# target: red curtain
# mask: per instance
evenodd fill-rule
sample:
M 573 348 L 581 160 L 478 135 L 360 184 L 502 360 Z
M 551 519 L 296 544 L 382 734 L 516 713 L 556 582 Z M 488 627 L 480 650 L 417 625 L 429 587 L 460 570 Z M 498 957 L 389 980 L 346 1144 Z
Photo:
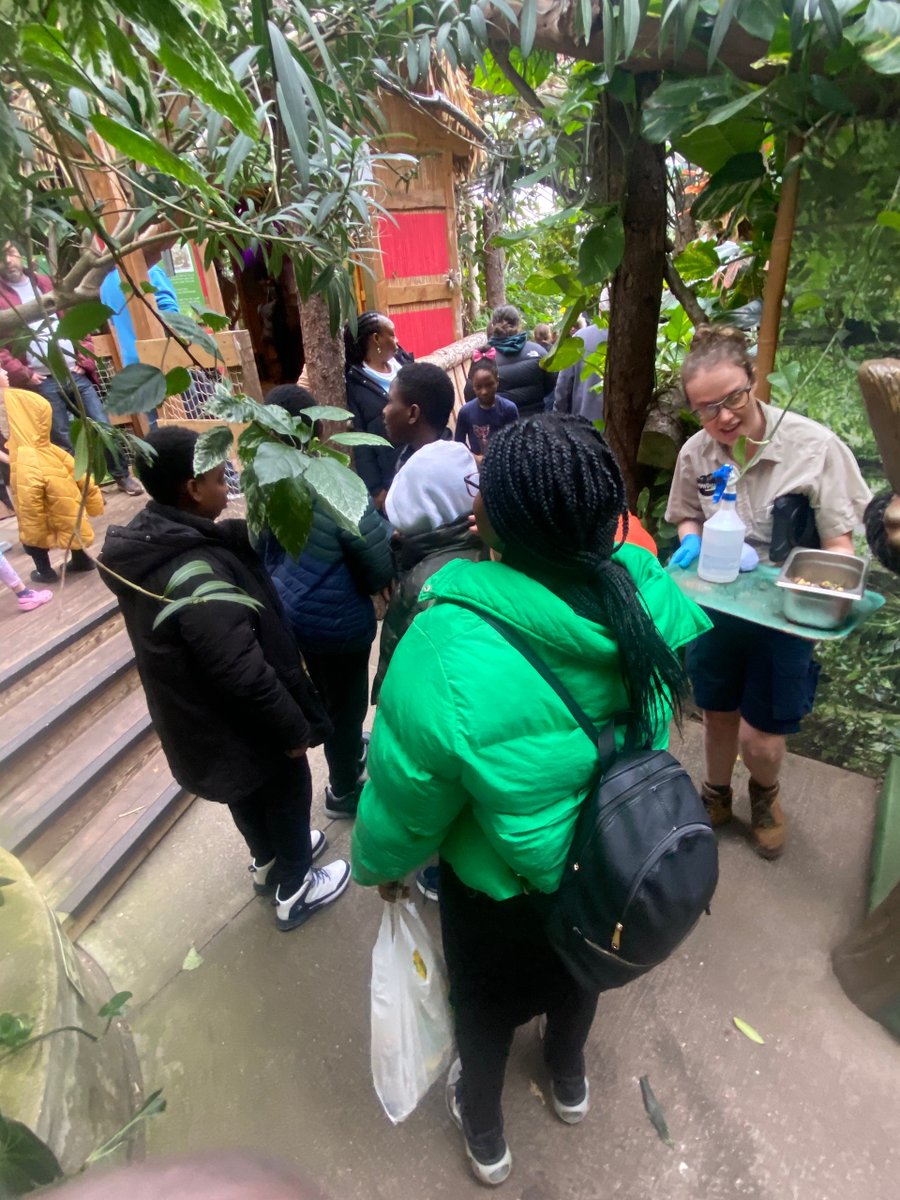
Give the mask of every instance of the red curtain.
M 455 341 L 454 316 L 452 307 L 441 307 L 409 312 L 392 312 L 391 317 L 395 327 L 398 340 L 403 347 L 418 358 Z
M 380 220 L 379 232 L 384 274 L 387 280 L 433 275 L 446 276 L 450 269 L 447 241 L 446 215 L 443 211 L 415 212 L 398 211 L 392 214 L 397 224 L 383 216 Z

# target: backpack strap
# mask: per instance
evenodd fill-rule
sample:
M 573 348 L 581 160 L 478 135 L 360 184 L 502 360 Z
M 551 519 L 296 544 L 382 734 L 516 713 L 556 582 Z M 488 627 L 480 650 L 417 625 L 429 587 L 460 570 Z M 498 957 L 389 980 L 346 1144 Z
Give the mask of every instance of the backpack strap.
M 532 649 L 517 631 L 491 614 L 459 600 L 455 599 L 450 602 L 473 613 L 490 626 L 528 662 L 554 691 L 580 727 L 597 747 L 602 771 L 608 770 L 616 755 L 615 731 L 616 719 L 612 718 L 599 729 L 594 724 L 560 679 Z

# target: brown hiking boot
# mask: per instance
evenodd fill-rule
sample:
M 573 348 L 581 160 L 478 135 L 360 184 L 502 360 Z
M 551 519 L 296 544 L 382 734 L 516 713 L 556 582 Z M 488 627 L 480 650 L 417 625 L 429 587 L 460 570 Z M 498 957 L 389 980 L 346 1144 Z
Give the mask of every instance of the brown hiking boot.
M 751 804 L 751 833 L 757 853 L 762 857 L 769 860 L 777 859 L 783 852 L 786 834 L 785 819 L 779 800 L 779 783 L 765 789 L 751 778 L 749 782 L 749 792 Z
M 701 793 L 701 797 L 712 825 L 714 828 L 724 825 L 732 819 L 732 805 L 733 795 L 731 787 L 720 787 L 703 782 Z

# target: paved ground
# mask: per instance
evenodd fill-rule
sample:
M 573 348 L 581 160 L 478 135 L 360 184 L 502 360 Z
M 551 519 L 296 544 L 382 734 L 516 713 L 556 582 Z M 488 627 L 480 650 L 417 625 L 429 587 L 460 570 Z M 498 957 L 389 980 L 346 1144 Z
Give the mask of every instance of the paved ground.
M 520 1030 L 509 1068 L 504 1108 L 515 1167 L 502 1193 L 511 1200 L 641 1200 L 648 1196 L 677 1200 L 896 1200 L 900 1175 L 900 1045 L 847 1001 L 830 971 L 829 950 L 861 916 L 875 789 L 870 781 L 805 759 L 790 758 L 784 778 L 793 837 L 786 859 L 770 865 L 753 856 L 737 828 L 722 840 L 722 880 L 713 908 L 675 959 L 641 982 L 604 998 L 588 1048 L 594 1107 L 581 1127 L 558 1124 L 548 1108 L 533 1028 Z M 278 1157 L 319 1183 L 329 1200 L 452 1200 L 484 1194 L 466 1172 L 461 1144 L 436 1087 L 405 1125 L 391 1127 L 370 1084 L 368 1030 L 369 957 L 381 912 L 377 894 L 353 886 L 340 903 L 297 932 L 279 933 L 264 902 L 248 898 L 246 855 L 239 837 L 217 806 L 197 803 L 81 940 L 119 987 L 136 993 L 131 1019 L 148 1089 L 164 1086 L 169 1108 L 148 1130 L 151 1155 L 241 1147 Z M 638 1078 L 647 1073 L 667 1116 L 676 1148 L 660 1143 L 642 1108 Z M 766 1038 L 762 1047 L 735 1031 L 732 1016 L 744 1017 Z M 332 823 L 327 831 L 335 852 L 347 850 L 347 823 Z M 684 759 L 698 767 L 699 728 L 689 726 Z M 191 945 L 204 956 L 199 969 L 180 970 Z M 317 795 L 325 781 L 316 754 Z

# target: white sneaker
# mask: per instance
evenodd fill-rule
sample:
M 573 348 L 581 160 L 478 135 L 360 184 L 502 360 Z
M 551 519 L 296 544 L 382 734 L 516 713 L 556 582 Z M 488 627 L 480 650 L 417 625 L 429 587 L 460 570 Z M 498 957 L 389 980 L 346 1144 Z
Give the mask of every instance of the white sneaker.
M 275 882 L 270 882 L 270 874 L 275 864 L 275 857 L 268 862 L 261 865 L 253 859 L 248 869 L 252 880 L 254 891 L 257 895 L 274 897 L 276 890 Z M 312 857 L 313 862 L 323 853 L 327 846 L 327 839 L 324 833 L 319 830 L 311 829 L 310 833 Z
M 560 1120 L 567 1124 L 577 1124 L 583 1120 L 590 1108 L 590 1093 L 589 1082 L 586 1077 L 580 1081 L 559 1086 L 551 1080 L 551 1096 L 554 1112 Z M 538 1033 L 542 1046 L 546 1035 L 547 1021 L 546 1014 L 541 1014 L 538 1018 Z
M 350 881 L 350 865 L 345 860 L 340 859 L 322 868 L 311 868 L 299 889 L 291 896 L 282 896 L 281 887 L 275 892 L 276 924 L 282 931 L 288 931 L 304 923 L 321 908 L 337 899 L 346 889 Z

